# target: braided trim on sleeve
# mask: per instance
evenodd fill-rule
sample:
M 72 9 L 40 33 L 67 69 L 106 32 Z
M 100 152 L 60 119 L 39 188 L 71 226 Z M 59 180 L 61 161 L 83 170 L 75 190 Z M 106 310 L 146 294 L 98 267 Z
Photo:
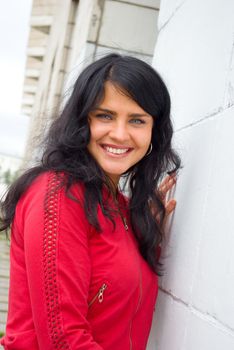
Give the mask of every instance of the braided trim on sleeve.
M 43 266 L 45 289 L 46 306 L 49 332 L 54 349 L 70 349 L 69 345 L 65 338 L 60 307 L 59 304 L 58 281 L 56 267 L 58 231 L 58 218 L 59 196 L 59 192 L 58 187 L 61 182 L 55 174 L 50 174 L 48 181 L 45 202 L 44 228 L 43 239 Z

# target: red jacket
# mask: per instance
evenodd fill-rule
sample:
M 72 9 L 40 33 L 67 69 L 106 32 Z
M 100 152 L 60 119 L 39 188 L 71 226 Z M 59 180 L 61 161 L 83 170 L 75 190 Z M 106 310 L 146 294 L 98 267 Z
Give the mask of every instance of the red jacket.
M 98 207 L 98 216 L 103 232 L 99 233 L 88 223 L 82 205 L 67 197 L 63 189 L 55 189 L 60 180 L 52 173 L 45 173 L 37 178 L 18 203 L 12 229 L 10 257 L 11 261 L 9 303 L 9 309 L 6 334 L 0 343 L 8 350 L 50 350 L 55 349 L 86 350 L 145 350 L 151 326 L 153 311 L 158 290 L 157 277 L 151 270 L 139 253 L 137 245 L 129 224 L 127 211 L 122 213 L 127 219 L 129 227 L 127 231 L 120 216 L 116 215 L 115 228 Z M 72 187 L 72 194 L 82 201 L 82 187 L 77 185 Z M 124 204 L 125 198 L 119 194 L 119 201 Z

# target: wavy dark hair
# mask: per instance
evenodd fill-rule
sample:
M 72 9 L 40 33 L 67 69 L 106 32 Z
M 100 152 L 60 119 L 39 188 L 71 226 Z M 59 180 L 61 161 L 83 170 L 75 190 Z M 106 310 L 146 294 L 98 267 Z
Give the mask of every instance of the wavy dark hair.
M 152 144 L 152 150 L 150 154 L 144 157 L 127 172 L 124 176 L 129 185 L 130 195 L 129 205 L 131 224 L 135 235 L 138 241 L 141 254 L 155 272 L 159 274 L 160 264 L 157 257 L 156 251 L 163 238 L 163 222 L 165 215 L 165 209 L 158 188 L 160 182 L 163 176 L 177 171 L 180 167 L 180 158 L 172 148 L 171 144 L 173 132 L 172 124 L 170 118 L 170 97 L 167 89 L 159 74 L 148 64 L 136 58 L 117 54 L 109 54 L 86 67 L 75 82 L 72 92 L 61 113 L 54 121 L 50 127 L 44 143 L 44 151 L 41 159 L 38 164 L 25 172 L 13 183 L 1 205 L 1 231 L 9 228 L 13 220 L 16 206 L 21 196 L 40 173 L 51 170 L 60 173 L 65 173 L 67 181 L 62 184 L 66 189 L 68 196 L 71 185 L 78 183 L 83 183 L 85 188 L 84 207 L 88 220 L 97 230 L 101 231 L 97 217 L 97 205 L 99 205 L 106 216 L 113 221 L 114 215 L 103 202 L 102 193 L 103 186 L 108 187 L 110 194 L 113 186 L 108 178 L 86 149 L 90 139 L 90 132 L 88 120 L 88 115 L 102 99 L 104 95 L 104 83 L 109 81 L 138 104 L 144 110 L 153 117 Z M 152 206 L 158 211 L 157 221 L 152 212 Z

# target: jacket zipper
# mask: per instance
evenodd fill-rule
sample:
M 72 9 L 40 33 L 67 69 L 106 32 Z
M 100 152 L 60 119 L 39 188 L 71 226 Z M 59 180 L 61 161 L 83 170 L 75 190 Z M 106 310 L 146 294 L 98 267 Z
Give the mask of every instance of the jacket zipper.
M 133 320 L 140 306 L 142 298 L 142 273 L 140 268 L 139 266 L 140 271 L 139 276 L 140 284 L 139 282 L 140 288 L 140 294 L 138 303 L 134 314 L 131 320 L 130 325 L 129 334 L 130 346 L 130 350 L 132 350 L 132 333 L 131 335 L 132 330 L 132 326 Z
M 122 217 L 122 219 L 126 232 L 128 229 L 127 221 L 126 217 Z
M 126 217 L 124 216 L 123 215 L 120 209 L 119 210 L 119 214 L 122 220 L 124 227 L 126 231 L 128 230 L 128 226 Z
M 94 303 L 97 298 L 100 304 L 101 302 L 102 304 L 104 297 L 104 292 L 107 287 L 108 286 L 104 283 L 101 287 L 98 292 L 93 298 L 88 305 L 89 308 L 93 303 Z
M 125 230 L 128 231 L 128 228 L 127 219 L 123 214 L 120 207 L 116 196 L 115 202 L 117 209 L 118 212 L 120 216 L 124 226 Z

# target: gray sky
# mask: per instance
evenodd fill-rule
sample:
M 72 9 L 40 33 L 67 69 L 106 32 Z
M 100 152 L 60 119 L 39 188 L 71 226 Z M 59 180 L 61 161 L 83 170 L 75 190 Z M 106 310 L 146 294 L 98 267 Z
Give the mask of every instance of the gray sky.
M 29 117 L 20 114 L 20 110 L 22 95 L 26 57 L 26 51 L 29 29 L 29 20 L 31 9 L 32 0 L 8 0 L 1 2 L 0 21 L 0 108 L 0 153 L 22 156 L 24 149 L 29 121 Z

